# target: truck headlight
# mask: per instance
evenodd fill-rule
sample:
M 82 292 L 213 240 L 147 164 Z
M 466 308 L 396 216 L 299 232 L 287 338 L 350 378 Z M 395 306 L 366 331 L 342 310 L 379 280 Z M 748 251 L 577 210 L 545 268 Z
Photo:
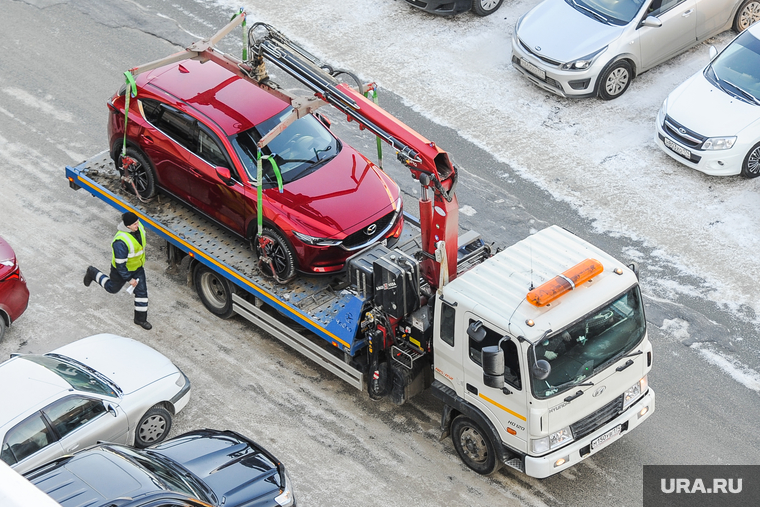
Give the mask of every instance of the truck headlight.
M 600 54 L 608 48 L 606 46 L 595 52 L 578 59 L 562 64 L 561 67 L 562 70 L 585 70 L 589 68 Z
M 735 136 L 731 136 L 729 137 L 716 137 L 707 139 L 704 143 L 702 147 L 703 150 L 724 150 L 732 148 L 736 141 L 737 137 Z
M 624 396 L 624 403 L 623 410 L 625 410 L 635 401 L 647 390 L 648 386 L 648 377 L 644 376 L 635 384 L 625 391 Z
M 573 440 L 572 432 L 569 426 L 568 426 L 545 437 L 538 439 L 532 439 L 532 449 L 534 453 L 540 454 L 559 447 Z
M 306 244 L 314 246 L 336 246 L 340 244 L 341 240 L 332 239 L 315 237 L 304 234 L 297 231 L 293 230 L 293 234 L 299 239 Z

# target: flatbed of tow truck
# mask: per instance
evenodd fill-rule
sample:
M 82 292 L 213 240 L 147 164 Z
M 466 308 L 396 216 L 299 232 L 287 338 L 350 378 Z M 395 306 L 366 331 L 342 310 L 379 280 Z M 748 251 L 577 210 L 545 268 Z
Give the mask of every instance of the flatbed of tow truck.
M 133 194 L 122 188 L 120 175 L 106 151 L 74 167 L 66 166 L 66 175 L 72 188 L 82 188 L 122 212 L 133 211 L 139 216 L 145 227 L 191 258 L 219 274 L 237 287 L 233 298 L 233 310 L 358 388 L 362 390 L 365 365 L 355 359 L 356 354 L 367 345 L 363 334 L 358 331 L 365 298 L 347 288 L 346 281 L 335 276 L 313 277 L 300 276 L 283 286 L 259 272 L 255 255 L 248 242 L 173 197 L 161 193 L 148 202 L 141 201 Z M 419 233 L 407 225 L 401 240 L 395 247 L 410 252 L 420 250 Z M 407 216 L 407 223 L 414 222 L 414 217 Z

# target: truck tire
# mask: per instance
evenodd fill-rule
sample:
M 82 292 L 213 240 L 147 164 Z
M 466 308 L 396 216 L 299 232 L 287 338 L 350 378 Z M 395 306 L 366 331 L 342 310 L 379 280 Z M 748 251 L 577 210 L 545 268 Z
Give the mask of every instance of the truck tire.
M 129 148 L 126 151 L 127 156 L 135 160 L 135 165 L 130 168 L 128 176 L 131 176 L 134 184 L 134 189 L 131 185 L 127 185 L 127 191 L 134 193 L 135 188 L 139 196 L 146 199 L 154 197 L 156 193 L 156 178 L 155 171 L 147 156 L 137 149 Z M 118 157 L 117 168 L 121 173 L 121 157 Z
M 471 469 L 482 475 L 492 475 L 500 469 L 501 463 L 497 458 L 494 446 L 487 434 L 479 425 L 467 417 L 460 415 L 453 420 L 451 428 L 451 435 L 454 446 L 462 461 Z
M 197 264 L 194 271 L 193 279 L 196 290 L 204 306 L 213 314 L 223 319 L 227 319 L 234 314 L 232 297 L 233 291 L 229 282 L 223 277 L 202 264 Z
M 169 411 L 161 405 L 155 405 L 146 412 L 140 420 L 135 430 L 135 447 L 144 448 L 159 443 L 165 439 L 171 429 L 172 423 L 172 417 Z

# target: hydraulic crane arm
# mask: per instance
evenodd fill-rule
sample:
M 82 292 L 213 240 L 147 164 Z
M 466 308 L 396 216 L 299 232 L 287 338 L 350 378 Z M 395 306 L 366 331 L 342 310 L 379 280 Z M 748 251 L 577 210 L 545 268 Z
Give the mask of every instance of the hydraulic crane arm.
M 243 61 L 214 49 L 215 44 L 234 29 L 243 24 L 247 13 L 241 12 L 226 26 L 211 38 L 198 41 L 184 50 L 159 60 L 130 69 L 132 76 L 167 65 L 190 59 L 215 62 L 292 106 L 294 111 L 281 123 L 259 141 L 259 147 L 263 147 L 293 122 L 325 105 L 330 104 L 346 115 L 349 121 L 355 121 L 391 146 L 396 152 L 398 158 L 422 185 L 422 195 L 419 201 L 423 256 L 421 268 L 423 276 L 434 289 L 456 276 L 458 240 L 458 205 L 455 194 L 457 172 L 446 152 L 365 97 L 365 93 L 375 88 L 374 83 L 364 85 L 348 71 L 332 69 L 266 23 L 255 23 L 248 31 L 247 60 Z M 312 90 L 315 95 L 305 97 L 292 94 L 270 80 L 266 70 L 266 61 L 275 65 Z M 343 73 L 350 76 L 357 82 L 357 90 L 336 78 Z M 428 195 L 430 189 L 433 193 L 432 201 Z

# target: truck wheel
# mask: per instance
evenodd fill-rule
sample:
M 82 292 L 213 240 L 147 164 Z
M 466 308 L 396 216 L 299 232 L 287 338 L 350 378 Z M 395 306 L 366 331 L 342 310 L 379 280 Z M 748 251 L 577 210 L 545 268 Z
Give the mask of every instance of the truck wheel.
M 132 148 L 128 148 L 126 152 L 127 156 L 133 159 L 135 162 L 128 171 L 134 184 L 134 189 L 130 184 L 126 184 L 128 191 L 133 192 L 135 187 L 140 197 L 147 199 L 156 195 L 156 178 L 154 169 L 147 157 L 141 152 Z M 121 172 L 121 157 L 119 157 L 119 163 L 116 168 Z
M 500 469 L 501 463 L 497 458 L 494 446 L 487 434 L 477 424 L 467 417 L 459 415 L 452 423 L 452 440 L 455 448 L 462 461 L 470 468 L 480 474 L 485 475 L 491 475 Z
M 473 0 L 472 5 L 472 12 L 479 16 L 486 16 L 491 14 L 497 10 L 502 4 L 503 0 Z
M 159 443 L 165 439 L 171 429 L 172 423 L 172 416 L 162 405 L 156 405 L 147 411 L 140 420 L 135 431 L 135 447 L 144 448 Z
M 281 233 L 271 228 L 265 227 L 262 232 L 262 236 L 271 240 L 271 244 L 267 248 L 267 255 L 271 259 L 278 281 L 285 282 L 290 280 L 296 275 L 296 256 L 291 246 Z M 266 276 L 272 276 L 273 274 L 270 267 L 260 262 L 260 268 Z M 263 254 L 255 237 L 254 242 L 258 258 L 261 259 Z
M 213 314 L 223 319 L 227 319 L 233 315 L 232 289 L 229 282 L 224 278 L 204 265 L 199 263 L 194 270 L 194 284 L 197 292 L 204 306 Z

